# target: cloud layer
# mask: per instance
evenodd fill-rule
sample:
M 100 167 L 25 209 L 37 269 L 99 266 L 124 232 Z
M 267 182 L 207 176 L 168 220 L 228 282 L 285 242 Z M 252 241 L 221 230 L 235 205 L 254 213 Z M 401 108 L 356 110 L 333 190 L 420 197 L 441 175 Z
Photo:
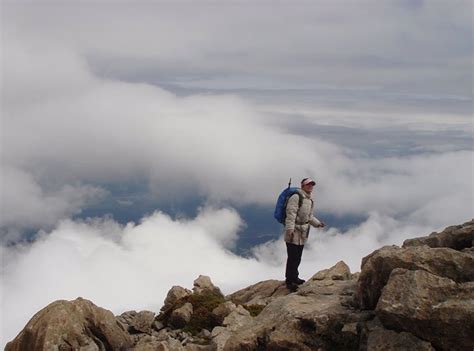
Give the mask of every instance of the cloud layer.
M 255 258 L 243 258 L 232 253 L 230 249 L 243 223 L 238 214 L 231 208 L 217 209 L 203 208 L 195 219 L 173 219 L 161 212 L 157 212 L 145 218 L 138 224 L 130 223 L 124 226 L 108 218 L 83 221 L 64 220 L 51 232 L 43 232 L 34 243 L 1 249 L 4 264 L 2 270 L 2 345 L 13 338 L 37 311 L 56 299 L 72 299 L 81 296 L 118 314 L 131 309 L 137 310 L 146 309 L 158 312 L 169 289 L 175 284 L 191 288 L 193 280 L 200 274 L 209 275 L 225 294 L 266 279 L 284 279 L 284 268 L 286 256 L 285 246 L 281 239 L 267 243 L 254 249 Z M 372 213 L 366 222 L 344 233 L 331 229 L 327 231 L 313 230 L 305 250 L 300 272 L 302 277 L 307 277 L 342 260 L 349 264 L 353 272 L 358 271 L 361 258 L 380 246 L 386 244 L 400 244 L 404 238 L 425 234 L 433 228 L 414 225 L 406 225 L 386 216 Z

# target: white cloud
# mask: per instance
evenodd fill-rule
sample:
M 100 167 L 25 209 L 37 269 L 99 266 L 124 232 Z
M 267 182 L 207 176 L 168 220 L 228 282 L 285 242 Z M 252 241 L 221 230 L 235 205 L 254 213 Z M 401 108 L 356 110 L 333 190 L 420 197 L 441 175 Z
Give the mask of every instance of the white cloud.
M 16 168 L 6 167 L 2 167 L 1 191 L 2 199 L 1 203 L 2 215 L 1 224 L 12 234 L 2 238 L 5 242 L 7 240 L 15 241 L 20 238 L 15 234 L 15 229 L 19 230 L 31 228 L 51 228 L 57 223 L 58 219 L 64 218 L 81 212 L 81 209 L 95 202 L 99 201 L 106 196 L 106 191 L 99 188 L 88 185 L 77 184 L 73 185 L 66 184 L 59 187 L 44 191 L 31 174 Z
M 2 330 L 1 345 L 12 339 L 38 310 L 57 299 L 73 299 L 79 296 L 90 299 L 98 305 L 111 310 L 116 314 L 132 309 L 138 310 L 147 309 L 158 312 L 169 289 L 173 284 L 191 288 L 193 280 L 200 274 L 209 275 L 215 284 L 227 294 L 259 281 L 269 279 L 283 280 L 286 257 L 285 246 L 282 239 L 267 243 L 253 250 L 257 258 L 242 258 L 231 253 L 226 247 L 235 237 L 243 222 L 233 209 L 202 209 L 195 219 L 175 220 L 157 211 L 137 224 L 130 223 L 123 226 L 109 219 L 80 222 L 67 220 L 62 222 L 51 233 L 43 233 L 34 243 L 9 247 L 0 247 L 4 263 L 2 270 Z M 434 228 L 402 223 L 373 212 L 366 222 L 344 233 L 331 229 L 324 231 L 313 229 L 304 252 L 300 272 L 301 277 L 307 277 L 342 260 L 349 264 L 353 272 L 359 271 L 360 259 L 383 244 L 400 244 L 405 238 L 427 234 Z

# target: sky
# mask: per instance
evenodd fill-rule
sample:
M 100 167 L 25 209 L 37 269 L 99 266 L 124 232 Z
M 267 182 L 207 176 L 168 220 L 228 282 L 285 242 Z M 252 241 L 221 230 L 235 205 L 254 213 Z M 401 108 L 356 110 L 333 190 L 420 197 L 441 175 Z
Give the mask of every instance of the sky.
M 283 279 L 286 254 L 279 224 L 271 217 L 275 201 L 291 177 L 295 186 L 304 176 L 315 178 L 315 215 L 329 225 L 324 229 L 312 229 L 299 271 L 303 279 L 344 259 L 353 272 L 359 271 L 361 258 L 384 245 L 400 245 L 405 239 L 428 234 L 472 219 L 474 211 L 473 194 L 473 30 L 471 1 L 219 1 L 2 1 L 1 9 L 1 210 L 0 227 L 1 283 L 1 320 L 0 347 L 15 337 L 35 312 L 58 299 L 72 299 L 81 296 L 118 314 L 128 310 L 147 309 L 158 312 L 170 287 L 177 284 L 189 288 L 200 273 L 206 275 L 227 294 L 264 279 Z

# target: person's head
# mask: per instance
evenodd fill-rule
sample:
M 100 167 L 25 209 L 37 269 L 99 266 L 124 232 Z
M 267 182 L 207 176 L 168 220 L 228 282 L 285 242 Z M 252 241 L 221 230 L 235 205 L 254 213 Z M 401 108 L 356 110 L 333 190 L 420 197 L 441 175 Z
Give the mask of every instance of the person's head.
M 304 178 L 301 182 L 301 187 L 305 192 L 310 193 L 312 192 L 314 187 L 316 184 L 316 182 L 310 178 Z

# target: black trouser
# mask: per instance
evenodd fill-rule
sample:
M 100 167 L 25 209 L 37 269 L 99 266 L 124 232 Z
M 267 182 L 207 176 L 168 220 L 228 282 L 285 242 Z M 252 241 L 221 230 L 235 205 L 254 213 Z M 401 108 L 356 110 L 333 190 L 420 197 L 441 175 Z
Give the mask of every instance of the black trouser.
M 297 245 L 289 243 L 286 243 L 287 248 L 287 252 L 288 258 L 287 256 L 286 271 L 286 282 L 289 283 L 291 282 L 296 283 L 299 275 L 298 268 L 300 264 L 304 245 Z

